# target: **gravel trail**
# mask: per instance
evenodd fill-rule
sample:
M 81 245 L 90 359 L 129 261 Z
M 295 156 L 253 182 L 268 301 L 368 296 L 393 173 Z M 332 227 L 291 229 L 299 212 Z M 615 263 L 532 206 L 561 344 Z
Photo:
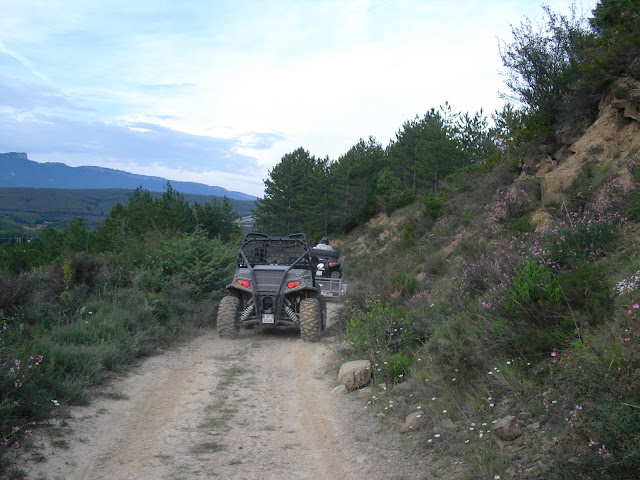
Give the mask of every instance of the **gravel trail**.
M 337 372 L 331 342 L 304 343 L 296 330 L 242 330 L 239 339 L 220 339 L 213 328 L 188 343 L 145 360 L 130 374 L 103 387 L 88 407 L 70 407 L 69 417 L 53 421 L 49 427 L 40 429 L 34 437 L 34 448 L 19 453 L 15 463 L 33 480 L 218 479 L 275 480 L 304 479 L 335 480 L 422 479 L 413 463 L 411 472 L 407 471 L 407 459 L 396 433 L 382 430 L 378 420 L 365 413 L 362 400 L 349 396 L 333 396 L 330 391 L 336 384 Z M 338 304 L 329 304 L 330 319 Z

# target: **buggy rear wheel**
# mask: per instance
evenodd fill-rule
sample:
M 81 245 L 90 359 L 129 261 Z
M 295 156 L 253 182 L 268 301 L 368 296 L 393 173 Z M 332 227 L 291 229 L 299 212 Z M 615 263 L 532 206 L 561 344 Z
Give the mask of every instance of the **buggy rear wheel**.
M 232 296 L 226 296 L 221 299 L 218 310 L 217 322 L 217 326 L 219 337 L 224 338 L 234 338 L 238 336 L 239 328 L 238 314 L 239 302 L 239 298 Z
M 320 340 L 321 318 L 320 301 L 316 298 L 306 298 L 300 302 L 300 330 L 302 340 L 308 342 L 316 342 Z

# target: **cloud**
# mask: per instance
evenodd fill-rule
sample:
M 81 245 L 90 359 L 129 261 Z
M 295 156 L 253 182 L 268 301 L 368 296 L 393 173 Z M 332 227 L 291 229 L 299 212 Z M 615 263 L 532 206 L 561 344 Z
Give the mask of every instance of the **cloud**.
M 301 146 L 316 156 L 336 159 L 362 138 L 374 136 L 385 146 L 405 121 L 448 102 L 454 110 L 473 113 L 482 107 L 487 115 L 503 104 L 497 92 L 502 88 L 497 38 L 510 39 L 511 24 L 543 15 L 539 1 L 529 0 L 399 0 L 395 2 L 364 0 L 269 1 L 159 2 L 153 0 L 94 2 L 83 0 L 0 0 L 0 72 L 0 150 L 26 151 L 39 159 L 112 166 L 172 172 L 176 180 L 249 182 L 251 186 L 286 154 Z M 573 0 L 549 0 L 552 10 L 566 13 Z M 582 0 L 592 6 L 596 0 Z
M 170 90 L 168 91 L 180 90 L 193 87 L 196 84 L 192 83 L 185 82 L 181 83 L 176 83 L 172 84 L 168 83 L 162 84 L 156 84 L 142 85 L 141 87 L 145 89 L 154 90 Z
M 37 77 L 42 80 L 47 81 L 46 76 L 36 69 L 32 62 L 22 55 L 6 47 L 4 43 L 0 39 L 0 52 L 10 57 L 16 61 L 28 70 Z
M 140 165 L 159 165 L 169 168 L 178 168 L 193 173 L 213 170 L 253 176 L 260 170 L 255 159 L 237 151 L 247 145 L 244 138 L 218 138 L 181 132 L 156 124 L 145 122 L 122 124 L 109 124 L 102 122 L 85 122 L 57 116 L 28 114 L 30 115 L 0 115 L 0 151 L 23 151 L 28 145 L 28 153 L 43 158 L 55 153 L 59 157 L 67 154 L 75 156 L 85 155 L 89 158 L 109 162 L 115 159 Z M 251 132 L 250 136 L 253 147 L 267 148 L 279 137 L 270 133 Z
M 253 150 L 266 150 L 272 147 L 273 145 L 286 139 L 283 135 L 276 133 L 270 133 L 250 132 L 240 136 L 239 139 L 241 144 L 239 148 Z
M 86 111 L 91 109 L 78 103 L 65 95 L 57 89 L 41 84 L 6 76 L 0 73 L 0 107 L 7 107 L 21 111 L 33 109 L 58 110 L 63 109 L 81 111 Z

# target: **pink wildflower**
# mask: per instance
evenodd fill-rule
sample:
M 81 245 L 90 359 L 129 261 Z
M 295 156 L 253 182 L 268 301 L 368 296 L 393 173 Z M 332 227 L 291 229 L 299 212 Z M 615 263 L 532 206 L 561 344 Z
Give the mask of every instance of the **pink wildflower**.
M 598 454 L 602 456 L 604 458 L 608 458 L 611 456 L 610 452 L 608 452 L 605 445 L 603 443 L 601 447 L 598 451 Z

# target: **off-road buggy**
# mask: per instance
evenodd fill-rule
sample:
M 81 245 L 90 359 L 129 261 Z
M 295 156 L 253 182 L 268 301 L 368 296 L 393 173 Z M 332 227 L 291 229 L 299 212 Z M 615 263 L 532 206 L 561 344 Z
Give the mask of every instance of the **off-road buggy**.
M 286 327 L 296 327 L 300 329 L 301 337 L 304 341 L 318 341 L 326 323 L 326 303 L 315 283 L 315 272 L 306 235 L 301 233 L 292 234 L 286 237 L 276 237 L 254 232 L 245 235 L 237 257 L 237 269 L 232 282 L 227 286 L 228 295 L 222 298 L 218 309 L 217 326 L 220 337 L 232 338 L 238 335 L 240 327 L 251 328 L 255 326 Z

